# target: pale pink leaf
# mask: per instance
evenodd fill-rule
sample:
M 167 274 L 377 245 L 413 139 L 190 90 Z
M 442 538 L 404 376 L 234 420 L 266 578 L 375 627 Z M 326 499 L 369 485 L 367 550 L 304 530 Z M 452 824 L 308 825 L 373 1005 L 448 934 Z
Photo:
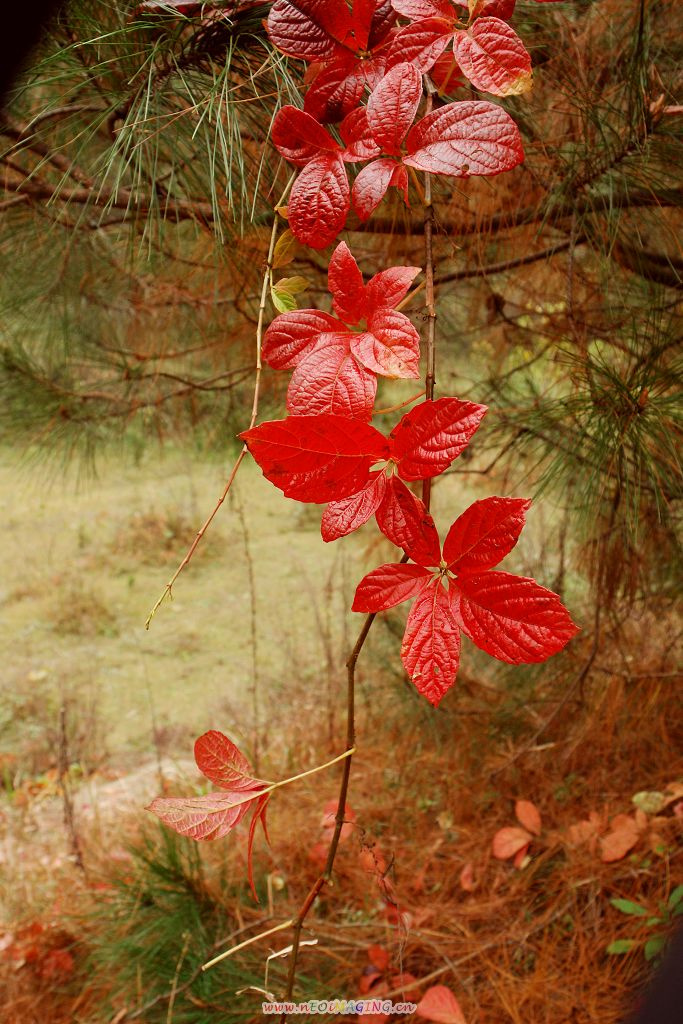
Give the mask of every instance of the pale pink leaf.
M 521 825 L 534 835 L 540 836 L 542 828 L 542 822 L 540 812 L 534 803 L 530 801 L 521 799 L 517 801 L 515 805 L 515 814 Z
M 530 843 L 533 837 L 526 829 L 514 826 L 507 826 L 497 831 L 492 840 L 492 850 L 493 856 L 500 860 L 506 860 L 515 856 L 519 851 Z
M 458 1001 L 450 989 L 443 985 L 436 985 L 427 989 L 417 1006 L 416 1014 L 420 1017 L 435 1024 L 466 1024 L 465 1017 Z

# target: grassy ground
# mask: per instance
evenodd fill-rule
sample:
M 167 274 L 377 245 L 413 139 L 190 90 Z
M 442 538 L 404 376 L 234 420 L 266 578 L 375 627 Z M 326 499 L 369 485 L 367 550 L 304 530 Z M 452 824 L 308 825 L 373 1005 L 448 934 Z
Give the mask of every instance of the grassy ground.
M 260 1020 L 260 997 L 247 987 L 264 985 L 265 946 L 258 944 L 206 978 L 200 964 L 229 942 L 292 916 L 318 869 L 321 810 L 336 793 L 336 780 L 326 773 L 277 794 L 271 814 L 272 850 L 257 840 L 256 873 L 262 904 L 255 906 L 246 888 L 244 832 L 202 850 L 165 839 L 141 808 L 165 785 L 187 793 L 197 783 L 189 759 L 194 736 L 208 728 L 221 728 L 254 754 L 252 685 L 257 672 L 262 773 L 274 778 L 320 763 L 343 745 L 343 662 L 361 618 L 348 612 L 353 586 L 365 570 L 393 556 L 371 527 L 333 546 L 319 538 L 319 511 L 288 502 L 246 463 L 233 497 L 147 633 L 146 615 L 222 489 L 226 470 L 179 451 L 147 456 L 138 466 L 113 459 L 101 466 L 99 479 L 77 488 L 73 478 L 46 486 L 41 476 L 20 470 L 6 451 L 0 459 L 3 546 L 0 759 L 5 789 L 0 847 L 0 993 L 10 1008 L 9 1024 L 203 1023 Z M 388 992 L 400 968 L 414 975 L 419 993 L 434 979 L 456 991 L 471 1024 L 617 1024 L 646 973 L 644 943 L 669 926 L 620 912 L 609 900 L 634 900 L 656 915 L 679 884 L 683 804 L 680 697 L 674 673 L 676 627 L 668 611 L 652 607 L 607 624 L 598 656 L 578 689 L 576 682 L 592 646 L 590 616 L 578 577 L 565 574 L 565 597 L 585 632 L 546 669 L 504 668 L 465 645 L 457 689 L 436 713 L 404 681 L 398 659 L 401 613 L 379 617 L 358 669 L 358 753 L 349 798 L 358 823 L 340 853 L 338 881 L 312 916 L 299 990 L 302 997 L 359 994 L 377 957 L 392 963 L 372 978 Z M 505 567 L 553 584 L 558 573 L 555 512 L 544 500 Z M 533 800 L 543 821 L 521 868 L 493 857 L 491 840 L 500 827 L 516 827 L 515 801 Z M 71 788 L 88 875 L 77 871 L 63 824 L 58 772 L 60 706 L 66 706 Z M 436 488 L 433 507 L 442 530 L 477 494 L 452 475 Z M 626 854 L 613 862 L 601 857 L 619 815 L 632 819 L 638 835 Z M 633 795 L 643 790 L 660 795 L 661 807 L 634 814 Z M 281 992 L 286 962 L 272 962 L 268 985 Z M 607 944 L 622 938 L 634 943 L 627 954 L 606 954 Z

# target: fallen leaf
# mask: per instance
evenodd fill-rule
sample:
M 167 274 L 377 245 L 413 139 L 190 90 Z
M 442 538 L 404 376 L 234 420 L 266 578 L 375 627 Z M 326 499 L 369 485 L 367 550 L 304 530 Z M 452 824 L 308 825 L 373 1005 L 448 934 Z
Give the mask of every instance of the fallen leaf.
M 612 820 L 610 831 L 599 840 L 601 851 L 601 860 L 605 863 L 611 863 L 621 860 L 637 843 L 640 836 L 640 830 L 634 818 L 627 815 L 618 815 Z
M 474 878 L 474 870 L 471 862 L 467 862 L 462 869 L 459 876 L 459 882 L 462 889 L 467 892 L 474 892 L 476 885 Z
M 441 985 L 436 985 L 427 990 L 417 1006 L 416 1014 L 426 1020 L 432 1021 L 438 1024 L 466 1024 L 462 1010 L 456 998 L 448 987 Z
M 497 859 L 506 860 L 514 856 L 523 848 L 527 846 L 532 841 L 533 837 L 526 829 L 512 826 L 501 828 L 494 836 L 492 842 L 492 853 Z
M 534 835 L 539 836 L 541 833 L 542 826 L 540 813 L 535 804 L 527 800 L 517 800 L 515 807 L 515 815 L 522 826 Z

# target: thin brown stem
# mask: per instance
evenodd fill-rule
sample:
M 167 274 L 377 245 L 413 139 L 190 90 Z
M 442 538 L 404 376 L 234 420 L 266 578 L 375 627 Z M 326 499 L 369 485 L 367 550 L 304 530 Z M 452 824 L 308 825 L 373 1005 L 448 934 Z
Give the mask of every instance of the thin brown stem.
M 256 331 L 256 362 L 252 408 L 248 430 L 254 426 L 258 413 L 262 364 L 261 354 L 264 321 L 267 298 L 272 278 L 273 259 L 279 224 L 279 217 L 275 215 L 273 221 L 265 270 L 263 278 Z M 190 561 L 196 549 L 226 498 L 248 450 L 245 444 L 237 457 L 225 487 L 214 508 L 198 532 L 193 542 L 185 556 L 154 605 L 145 623 L 147 631 L 155 614 L 166 597 L 172 598 L 172 590 L 178 577 Z M 294 179 L 292 174 L 276 207 L 280 207 L 285 201 Z
M 284 1001 L 291 1002 L 294 990 L 302 928 L 308 914 L 324 887 L 330 883 L 345 817 L 351 766 L 351 756 L 347 756 L 343 762 L 334 831 L 328 850 L 327 860 L 323 871 L 307 894 L 294 921 L 290 964 Z M 347 663 L 347 750 L 353 750 L 355 746 L 355 676 L 356 664 L 376 615 L 372 612 L 366 618 Z M 287 1016 L 286 1012 L 281 1015 L 281 1024 L 286 1024 Z

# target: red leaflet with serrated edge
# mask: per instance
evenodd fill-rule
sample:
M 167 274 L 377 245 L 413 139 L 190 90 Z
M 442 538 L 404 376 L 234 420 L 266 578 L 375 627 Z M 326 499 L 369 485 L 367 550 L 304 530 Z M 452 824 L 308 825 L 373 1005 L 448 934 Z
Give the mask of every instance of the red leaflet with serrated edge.
M 340 155 L 324 154 L 313 159 L 303 168 L 292 188 L 288 205 L 289 226 L 299 242 L 317 249 L 326 247 L 334 240 L 344 226 L 350 206 L 350 191 L 345 167 Z
M 392 5 L 397 13 L 414 21 L 418 21 L 434 17 L 454 17 L 454 5 L 448 0 L 392 0 Z M 466 8 L 468 0 L 462 0 L 459 5 Z
M 357 263 L 346 244 L 342 242 L 337 246 L 332 255 L 328 268 L 328 286 L 333 298 L 333 307 L 335 314 L 348 324 L 357 324 L 365 315 L 365 287 L 362 275 Z
M 397 546 L 401 548 L 417 563 L 423 566 L 438 566 L 441 556 L 439 539 L 433 519 L 426 510 L 424 505 L 406 486 L 398 477 L 392 476 L 388 483 L 385 496 L 376 513 L 377 524 L 383 534 Z
M 418 1004 L 416 1012 L 418 1016 L 435 1024 L 466 1024 L 463 1012 L 454 994 L 446 986 L 437 985 L 428 988 Z
M 380 83 L 372 92 L 367 105 L 367 116 L 370 129 L 375 140 L 385 153 L 397 156 L 400 152 L 401 144 L 413 122 L 422 96 L 422 78 L 420 72 L 411 64 L 402 62 L 386 74 Z
M 328 314 L 314 309 L 302 309 L 284 313 L 277 316 L 267 329 L 263 338 L 262 357 L 271 366 L 276 369 L 292 369 L 314 349 L 322 334 L 344 330 L 344 324 Z
M 351 610 L 358 612 L 372 613 L 389 609 L 404 601 L 416 596 L 422 591 L 432 577 L 432 573 L 422 566 L 397 563 L 382 565 L 365 576 L 358 585 Z
M 476 501 L 451 526 L 443 546 L 443 556 L 450 570 L 456 573 L 476 573 L 495 567 L 515 546 L 525 522 L 525 515 L 531 504 L 529 499 L 498 497 L 494 496 Z
M 195 741 L 194 750 L 195 760 L 200 771 L 212 782 L 221 788 L 233 791 L 250 790 L 261 785 L 260 781 L 252 776 L 249 762 L 229 738 L 217 730 L 212 730 L 203 734 Z
M 558 596 L 531 579 L 499 571 L 489 571 L 478 574 L 461 576 L 452 586 L 454 608 L 464 632 L 480 648 L 500 660 L 513 664 L 541 662 L 562 650 L 578 630 Z
M 309 416 L 319 413 L 330 413 L 338 416 L 367 421 L 371 418 L 377 386 L 377 380 L 375 374 L 363 366 L 352 353 L 349 346 L 349 334 L 334 334 L 322 335 L 313 351 L 299 362 L 292 376 L 287 393 L 287 409 L 292 415 Z
M 523 160 L 524 154 L 519 131 L 514 121 L 502 108 L 486 101 L 463 101 L 449 104 L 430 112 L 411 129 L 406 140 L 408 156 L 404 157 L 404 164 L 421 170 L 461 177 L 495 175 L 511 169 Z
M 345 3 L 340 3 L 336 0 L 296 0 L 295 4 L 286 0 L 275 0 L 270 12 L 267 25 L 268 34 L 273 44 L 287 54 L 308 61 L 325 61 L 344 53 L 343 41 L 351 29 L 351 15 Z
M 271 138 L 279 153 L 292 163 L 302 166 L 323 153 L 333 153 L 342 149 L 339 145 L 316 119 L 304 111 L 290 105 L 285 105 L 276 113 L 271 132 Z
M 364 366 L 378 374 L 392 378 L 416 379 L 420 377 L 419 368 L 419 333 L 407 317 L 401 312 L 390 309 L 380 309 L 368 319 L 368 331 L 350 335 L 351 352 L 362 362 Z
M 499 96 L 514 95 L 527 91 L 532 85 L 531 59 L 524 45 L 512 28 L 497 17 L 484 17 L 476 20 L 468 30 L 455 32 L 453 47 L 455 58 L 463 73 L 476 88 Z
M 382 158 L 373 161 L 361 169 L 353 184 L 351 194 L 353 209 L 363 222 L 368 219 L 385 196 L 388 189 L 392 184 L 395 176 L 401 169 L 401 165 L 394 159 Z M 407 196 L 404 194 L 407 204 Z
M 321 535 L 324 542 L 330 542 L 347 535 L 366 523 L 374 513 L 384 498 L 387 486 L 387 476 L 383 470 L 372 474 L 366 485 L 357 493 L 339 501 L 331 502 L 324 511 L 321 521 Z
M 419 692 L 427 698 L 433 706 L 437 706 L 445 694 L 454 684 L 459 663 L 460 651 L 460 630 L 452 611 L 449 595 L 438 579 L 419 594 L 409 614 L 401 649 L 402 660 L 408 674 Z
M 369 424 L 335 415 L 291 416 L 283 420 L 267 422 L 240 434 L 265 476 L 287 496 L 301 501 L 321 503 L 346 497 L 360 490 L 366 484 L 371 464 L 388 457 L 388 444 L 382 434 Z
M 413 266 L 396 266 L 376 273 L 370 280 L 366 287 L 366 300 L 367 308 L 374 309 L 394 308 L 403 300 L 415 278 L 420 272 L 421 268 Z
M 390 434 L 391 458 L 396 462 L 399 474 L 405 480 L 425 479 L 441 474 L 467 446 L 486 412 L 488 407 L 454 398 L 442 398 L 435 401 L 421 403 L 403 417 Z
M 418 21 L 404 27 L 397 33 L 395 44 L 395 52 L 401 55 L 401 60 L 408 61 L 422 74 L 430 72 L 434 65 L 444 52 L 454 34 L 454 23 L 452 18 L 429 17 L 429 19 Z

